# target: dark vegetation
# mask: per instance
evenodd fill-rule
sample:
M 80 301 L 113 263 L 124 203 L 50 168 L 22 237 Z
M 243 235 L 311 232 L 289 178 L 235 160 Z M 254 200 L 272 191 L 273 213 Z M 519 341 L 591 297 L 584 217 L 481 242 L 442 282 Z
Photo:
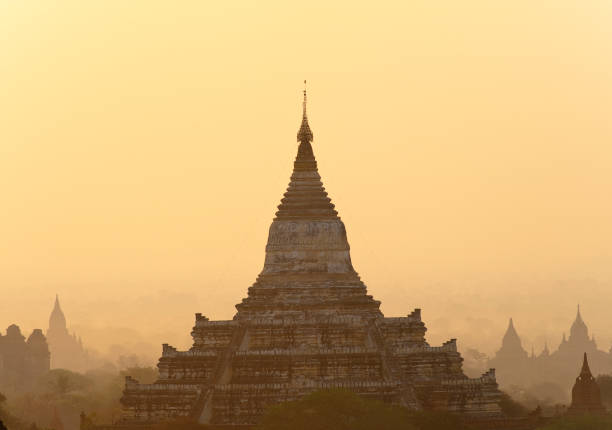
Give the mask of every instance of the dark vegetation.
M 330 390 L 316 392 L 296 401 L 289 402 L 271 407 L 264 416 L 256 430 L 285 430 L 289 428 L 293 430 L 369 430 L 373 429 L 382 430 L 459 430 L 468 429 L 457 416 L 448 413 L 432 412 L 412 412 L 403 407 L 390 405 L 374 400 L 364 399 L 349 391 L 341 390 Z
M 612 409 L 612 375 L 599 375 L 596 379 L 598 386 L 599 384 L 601 394 L 601 398 L 604 405 L 607 409 Z
M 612 430 L 612 416 L 594 416 L 584 415 L 586 416 L 566 417 L 561 417 L 553 420 L 545 425 L 541 426 L 536 430 Z
M 125 376 L 129 375 L 144 383 L 154 382 L 157 378 L 157 369 L 146 367 L 135 367 L 118 372 L 114 371 L 98 370 L 82 374 L 63 369 L 53 369 L 40 378 L 33 389 L 27 392 L 7 391 L 0 396 L 0 418 L 9 430 L 24 430 L 49 429 L 62 427 L 66 430 L 78 430 L 80 422 L 80 414 L 83 410 L 94 423 L 111 423 L 119 417 L 120 407 L 119 401 L 124 387 Z
M 506 393 L 502 392 L 502 397 L 500 403 L 500 407 L 504 415 L 510 417 L 514 418 L 519 417 L 526 417 L 529 411 L 527 407 L 520 403 L 514 400 L 511 396 Z
M 58 428 L 60 424 L 65 430 L 75 430 L 79 428 L 79 413 L 84 411 L 93 424 L 110 424 L 119 417 L 120 407 L 119 401 L 123 389 L 125 376 L 129 375 L 144 383 L 154 382 L 157 378 L 157 369 L 146 367 L 134 367 L 118 372 L 99 370 L 81 374 L 62 369 L 54 369 L 39 379 L 33 392 L 0 394 L 0 418 L 9 430 L 41 430 Z M 360 397 L 347 390 L 326 390 L 311 394 L 299 400 L 270 407 L 255 430 L 469 430 L 469 426 L 457 415 L 440 412 L 414 412 L 402 407 Z M 612 417 L 597 416 L 567 417 L 563 416 L 545 422 L 538 430 L 612 430 Z M 504 414 L 509 417 L 526 417 L 533 410 L 504 393 L 500 405 Z M 157 425 L 157 430 L 214 430 L 214 427 L 203 426 L 184 421 Z M 602 375 L 597 378 L 605 406 L 612 406 L 612 376 Z

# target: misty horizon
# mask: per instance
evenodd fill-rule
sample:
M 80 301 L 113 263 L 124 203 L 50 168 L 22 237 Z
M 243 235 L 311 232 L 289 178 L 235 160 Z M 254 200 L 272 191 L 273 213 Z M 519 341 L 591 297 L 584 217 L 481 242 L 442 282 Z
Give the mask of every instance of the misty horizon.
M 512 316 L 526 350 L 540 352 L 546 340 L 553 351 L 574 320 L 577 303 L 600 348 L 608 352 L 612 343 L 608 305 L 612 283 L 611 127 L 610 34 L 605 32 L 612 10 L 608 5 L 572 7 L 512 4 L 499 13 L 483 2 L 447 4 L 444 11 L 434 7 L 396 4 L 389 11 L 312 3 L 297 14 L 289 8 L 247 8 L 228 11 L 216 4 L 183 9 L 148 4 L 144 21 L 138 5 L 80 5 L 62 11 L 5 3 L 2 47 L 13 60 L 2 69 L 0 189 L 5 207 L 0 228 L 1 331 L 14 322 L 25 332 L 46 327 L 56 292 L 60 295 L 71 330 L 80 333 L 86 346 L 106 351 L 114 343 L 139 345 L 158 354 L 163 341 L 187 349 L 196 311 L 215 319 L 229 319 L 262 268 L 268 227 L 289 179 L 300 115 L 301 81 L 308 78 L 313 144 L 325 186 L 346 226 L 353 264 L 386 316 L 401 316 L 421 307 L 432 346 L 457 337 L 460 349 L 475 348 L 493 355 Z M 317 32 L 307 36 L 295 30 L 295 21 L 318 22 Z

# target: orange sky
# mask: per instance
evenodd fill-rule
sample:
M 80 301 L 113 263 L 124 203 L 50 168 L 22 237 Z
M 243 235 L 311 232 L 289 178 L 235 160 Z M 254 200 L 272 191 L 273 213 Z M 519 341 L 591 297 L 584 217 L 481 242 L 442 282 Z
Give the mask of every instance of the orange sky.
M 302 79 L 309 80 L 309 110 L 319 168 L 326 186 L 347 227 L 354 265 L 387 315 L 401 315 L 421 306 L 434 344 L 451 337 L 486 350 L 494 349 L 511 315 L 518 328 L 539 351 L 546 337 L 554 348 L 572 320 L 578 300 L 603 349 L 612 345 L 609 311 L 612 298 L 612 5 L 607 1 L 509 1 L 287 2 L 177 2 L 112 0 L 100 2 L 0 1 L 0 290 L 0 328 L 16 321 L 26 329 L 44 326 L 56 292 L 61 295 L 71 324 L 86 334 L 103 326 L 133 327 L 157 343 L 164 339 L 185 348 L 196 311 L 217 319 L 229 318 L 261 268 L 268 227 L 289 178 L 300 118 Z

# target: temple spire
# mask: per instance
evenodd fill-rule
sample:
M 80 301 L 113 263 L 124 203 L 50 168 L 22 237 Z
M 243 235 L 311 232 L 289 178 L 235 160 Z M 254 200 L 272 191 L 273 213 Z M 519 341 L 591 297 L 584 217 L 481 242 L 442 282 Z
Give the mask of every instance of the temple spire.
M 517 338 L 519 337 L 514 326 L 512 317 L 511 319 L 510 317 L 509 323 L 505 336 L 507 338 L 513 338 L 511 339 Z
M 576 318 L 570 329 L 570 333 L 569 342 L 588 342 L 589 340 L 588 332 L 588 328 L 582 318 L 580 310 L 580 305 L 577 305 L 577 311 Z
M 56 293 L 56 298 L 52 312 L 50 316 L 49 323 L 49 331 L 56 331 L 67 332 L 67 326 L 65 317 L 60 305 L 59 297 Z
M 297 137 L 299 142 L 290 180 L 269 230 L 264 266 L 256 281 L 249 290 L 249 296 L 236 306 L 238 313 L 236 319 L 283 317 L 294 319 L 313 318 L 315 314 L 325 318 L 348 314 L 353 307 L 368 315 L 380 316 L 379 303 L 366 293 L 366 288 L 352 265 L 346 229 L 323 185 L 311 143 L 312 137 L 307 115 L 307 93 L 304 89 L 302 121 Z M 340 302 L 342 311 L 336 310 Z
M 306 85 L 307 81 L 305 79 L 304 81 L 303 100 L 303 118 L 307 118 L 307 94 Z
M 590 370 L 587 357 L 587 353 L 585 352 L 584 354 L 583 363 L 580 375 L 580 377 L 585 378 L 592 378 L 592 374 Z
M 309 126 L 307 114 L 307 97 L 306 84 L 306 80 L 304 80 L 303 101 L 303 113 L 302 122 L 299 130 L 297 136 L 297 140 L 300 142 L 312 142 L 313 138 L 313 134 Z
M 312 220 L 329 219 L 337 219 L 338 217 L 333 205 L 324 188 L 318 170 L 316 161 L 311 143 L 313 139 L 313 135 L 308 123 L 307 110 L 307 94 L 305 88 L 303 94 L 303 113 L 302 122 L 297 137 L 299 143 L 290 184 L 278 208 L 275 219 L 308 219 Z
M 506 332 L 502 340 L 502 349 L 512 353 L 516 353 L 527 356 L 527 352 L 523 349 L 521 340 L 514 326 L 512 317 L 510 318 L 508 327 Z
M 598 385 L 589 368 L 586 351 L 585 351 L 581 372 L 577 378 L 572 390 L 572 403 L 567 413 L 571 415 L 586 414 L 586 413 L 595 414 L 601 414 L 605 413 L 605 409 L 601 401 L 601 393 Z

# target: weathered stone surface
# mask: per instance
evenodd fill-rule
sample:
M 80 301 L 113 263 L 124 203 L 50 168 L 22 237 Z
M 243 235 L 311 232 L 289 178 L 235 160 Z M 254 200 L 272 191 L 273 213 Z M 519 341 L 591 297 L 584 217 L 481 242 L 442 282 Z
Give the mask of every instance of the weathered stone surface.
M 493 370 L 476 379 L 468 379 L 461 370 L 462 361 L 453 339 L 438 347 L 431 347 L 425 340 L 426 329 L 418 309 L 404 317 L 385 318 L 379 309 L 380 303 L 372 298 L 352 266 L 346 230 L 322 185 L 311 145 L 312 136 L 305 112 L 298 138 L 300 142 L 291 181 L 270 228 L 263 270 L 248 291 L 248 296 L 236 306 L 238 312 L 232 321 L 212 321 L 196 313 L 192 349 L 181 352 L 165 344 L 159 364 L 161 378 L 154 385 L 140 385 L 129 378 L 123 398 L 124 410 L 123 423 L 150 423 L 180 417 L 189 417 L 201 423 L 236 425 L 254 423 L 268 405 L 294 399 L 316 390 L 342 386 L 361 395 L 420 409 L 425 408 L 449 410 L 486 417 L 499 415 L 499 394 Z

